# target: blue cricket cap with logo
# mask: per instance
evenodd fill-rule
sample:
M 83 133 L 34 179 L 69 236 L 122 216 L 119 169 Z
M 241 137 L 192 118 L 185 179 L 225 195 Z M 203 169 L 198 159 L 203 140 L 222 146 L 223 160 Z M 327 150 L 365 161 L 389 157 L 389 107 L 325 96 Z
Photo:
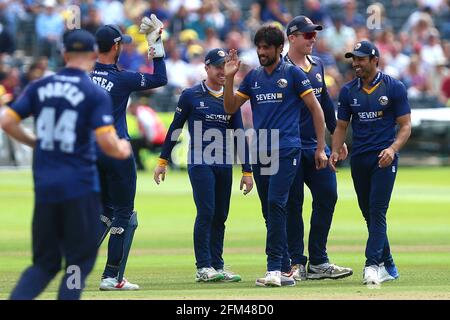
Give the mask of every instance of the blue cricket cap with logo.
M 226 50 L 224 50 L 220 48 L 215 48 L 217 49 L 213 49 L 208 52 L 205 57 L 205 64 L 208 65 L 212 64 L 212 65 L 216 66 L 220 65 L 225 62 L 225 59 L 227 55 L 225 51 Z
M 117 25 L 110 24 L 101 27 L 97 30 L 95 36 L 97 40 L 97 42 L 106 44 L 110 47 L 111 47 L 116 43 L 120 42 L 120 41 L 124 43 L 130 43 L 132 42 L 132 38 L 128 35 L 122 33 L 120 29 Z
M 97 46 L 95 38 L 91 33 L 85 30 L 81 29 L 75 29 L 64 34 L 63 39 L 63 43 L 65 52 L 92 52 L 97 50 Z
M 323 29 L 323 27 L 319 25 L 313 23 L 308 17 L 302 15 L 298 16 L 297 16 L 290 21 L 287 26 L 286 29 L 287 37 L 295 32 L 299 32 L 306 33 L 310 32 L 319 31 Z
M 361 41 L 356 44 L 352 52 L 349 52 L 345 53 L 345 58 L 351 58 L 354 56 L 360 57 L 373 56 L 379 57 L 379 51 L 377 47 L 375 45 L 368 41 Z

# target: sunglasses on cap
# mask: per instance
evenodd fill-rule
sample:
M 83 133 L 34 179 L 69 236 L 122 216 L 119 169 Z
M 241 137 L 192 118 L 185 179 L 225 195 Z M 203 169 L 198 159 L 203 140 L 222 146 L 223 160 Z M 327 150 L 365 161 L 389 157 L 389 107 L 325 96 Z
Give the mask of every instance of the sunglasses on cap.
M 310 40 L 314 38 L 316 38 L 317 32 L 307 32 L 303 33 L 296 33 L 295 36 L 298 36 L 302 35 L 305 40 Z

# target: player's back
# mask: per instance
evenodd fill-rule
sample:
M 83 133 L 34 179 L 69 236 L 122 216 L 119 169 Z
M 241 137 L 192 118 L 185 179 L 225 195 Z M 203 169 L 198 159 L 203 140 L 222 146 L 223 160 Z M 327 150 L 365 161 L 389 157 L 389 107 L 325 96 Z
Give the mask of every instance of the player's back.
M 93 84 L 85 72 L 77 69 L 65 68 L 56 74 L 40 80 L 32 84 L 24 94 L 29 101 L 24 103 L 20 102 L 16 109 L 22 117 L 20 105 L 29 105 L 29 112 L 35 117 L 35 121 L 37 141 L 34 153 L 33 166 L 36 196 L 39 201 L 56 202 L 78 197 L 93 191 L 99 191 L 98 175 L 95 165 L 95 150 L 93 129 L 112 124 L 112 118 L 110 114 L 110 100 L 102 90 Z M 106 103 L 109 108 L 108 113 L 102 114 L 98 112 Z

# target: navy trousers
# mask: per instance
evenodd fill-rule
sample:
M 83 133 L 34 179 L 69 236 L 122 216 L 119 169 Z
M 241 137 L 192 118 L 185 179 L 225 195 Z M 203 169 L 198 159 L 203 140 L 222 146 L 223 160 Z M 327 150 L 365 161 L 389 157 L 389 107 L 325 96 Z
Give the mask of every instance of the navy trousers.
M 103 213 L 108 218 L 113 221 L 112 228 L 122 228 L 125 230 L 128 226 L 129 221 L 134 209 L 134 202 L 136 191 L 136 180 L 137 180 L 135 159 L 133 155 L 127 159 L 123 160 L 117 160 L 99 152 L 97 163 L 102 191 Z M 102 277 L 115 277 L 118 275 L 119 265 L 123 255 L 124 232 L 120 233 L 114 233 L 110 235 L 108 246 L 108 254 L 107 263 Z
M 390 166 L 383 168 L 379 168 L 378 164 L 380 151 L 370 152 L 351 157 L 351 172 L 355 190 L 357 195 L 359 206 L 366 221 L 369 235 L 365 250 L 366 260 L 365 266 L 378 265 L 383 262 L 387 265 L 391 265 L 393 261 L 391 254 L 387 233 L 387 228 L 386 215 L 397 172 L 398 157 L 396 156 L 394 160 Z
M 315 149 L 302 149 L 301 160 L 297 170 L 297 173 L 289 193 L 287 208 L 288 215 L 287 225 L 288 248 L 292 264 L 299 264 L 306 265 L 308 259 L 304 254 L 304 226 L 302 214 L 302 208 L 304 200 L 304 183 L 310 189 L 313 201 L 312 205 L 311 226 L 309 235 L 308 248 L 310 263 L 316 265 L 329 262 L 326 247 L 328 236 L 332 221 L 333 214 L 337 198 L 337 188 L 336 175 L 329 167 L 319 170 L 315 169 Z
M 205 165 L 190 166 L 188 172 L 193 191 L 193 195 L 197 210 L 196 220 L 194 226 L 194 248 L 197 268 L 210 267 L 217 269 L 223 269 L 224 262 L 222 257 L 224 240 L 225 226 L 229 210 L 232 185 L 232 167 L 221 167 Z
M 279 170 L 271 175 L 261 175 L 261 169 L 267 165 L 257 164 L 253 166 L 254 177 L 261 203 L 262 211 L 267 230 L 266 246 L 267 266 L 268 271 L 281 271 L 286 272 L 290 271 L 290 264 L 288 250 L 286 228 L 287 215 L 286 208 L 289 192 L 297 171 L 297 167 L 299 164 L 301 152 L 299 148 L 288 148 L 279 150 Z
M 61 281 L 58 294 L 58 299 L 67 300 L 79 299 L 85 283 L 86 278 L 94 266 L 97 255 L 97 248 L 96 243 L 100 235 L 101 225 L 98 213 L 101 207 L 99 194 L 91 193 L 83 197 L 55 203 L 35 203 L 32 229 L 33 265 L 25 270 L 12 293 L 10 298 L 14 300 L 30 300 L 38 296 L 61 269 L 64 257 L 66 271 Z

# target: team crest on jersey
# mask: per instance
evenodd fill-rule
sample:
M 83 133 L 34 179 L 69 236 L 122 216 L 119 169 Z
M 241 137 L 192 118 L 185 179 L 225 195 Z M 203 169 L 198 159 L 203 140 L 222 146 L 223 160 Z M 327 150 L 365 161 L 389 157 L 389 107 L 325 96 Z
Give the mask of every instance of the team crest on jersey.
M 277 83 L 278 87 L 283 88 L 287 87 L 288 83 L 288 81 L 286 79 L 282 78 L 278 80 Z
M 316 75 L 316 79 L 320 82 L 322 82 L 323 81 L 322 77 L 320 73 L 317 73 Z
M 378 100 L 380 104 L 380 105 L 384 106 L 388 104 L 389 100 L 387 96 L 381 96 Z

